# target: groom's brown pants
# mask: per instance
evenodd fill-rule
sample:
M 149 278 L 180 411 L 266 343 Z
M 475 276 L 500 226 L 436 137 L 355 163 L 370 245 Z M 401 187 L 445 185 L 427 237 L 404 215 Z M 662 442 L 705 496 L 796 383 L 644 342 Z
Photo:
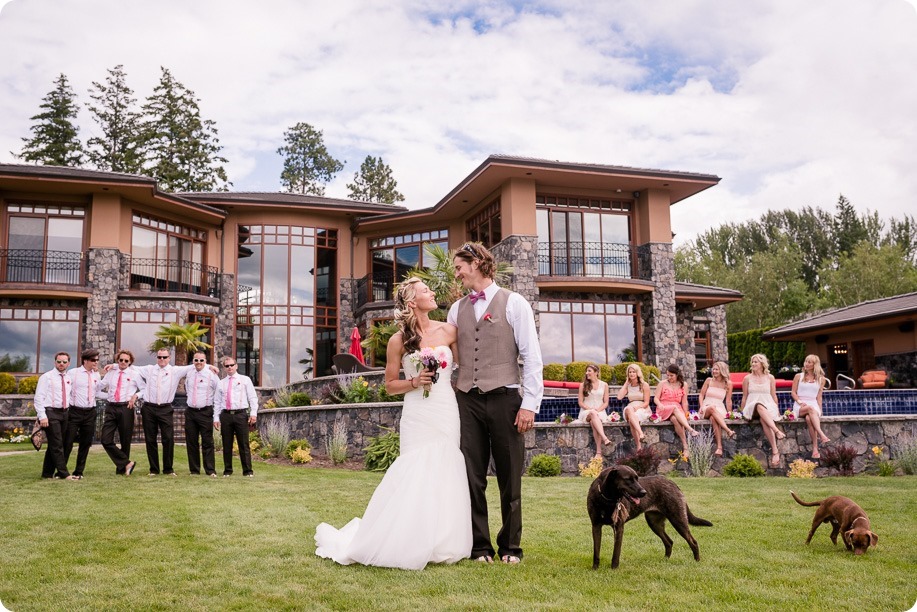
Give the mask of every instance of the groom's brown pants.
M 524 437 L 513 423 L 522 401 L 518 389 L 502 387 L 485 394 L 479 393 L 476 388 L 467 393 L 456 390 L 461 424 L 461 450 L 464 455 L 471 499 L 473 540 L 471 559 L 483 555 L 495 556 L 489 530 L 486 496 L 487 472 L 492 454 L 500 493 L 502 526 L 497 536 L 498 556 L 512 555 L 522 558 L 521 539 L 522 527 L 521 486 L 524 467 Z

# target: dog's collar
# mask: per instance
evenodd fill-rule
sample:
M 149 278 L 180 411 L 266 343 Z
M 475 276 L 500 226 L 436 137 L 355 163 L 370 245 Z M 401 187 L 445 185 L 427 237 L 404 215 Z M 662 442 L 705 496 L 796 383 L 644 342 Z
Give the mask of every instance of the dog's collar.
M 861 516 L 859 517 L 858 517 L 851 522 L 851 529 L 855 523 L 859 520 L 866 520 L 866 517 Z

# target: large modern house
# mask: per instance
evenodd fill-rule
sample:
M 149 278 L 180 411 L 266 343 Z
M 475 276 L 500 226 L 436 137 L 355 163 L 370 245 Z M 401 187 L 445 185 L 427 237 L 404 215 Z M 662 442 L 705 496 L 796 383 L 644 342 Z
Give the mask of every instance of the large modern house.
M 147 348 L 162 324 L 200 322 L 215 357 L 234 354 L 242 371 L 263 387 L 274 387 L 302 379 L 301 359 L 314 358 L 314 376 L 329 373 L 332 355 L 349 347 L 351 331 L 392 317 L 392 287 L 410 267 L 428 264 L 426 245 L 454 248 L 469 240 L 480 240 L 514 268 L 510 287 L 528 298 L 535 308 L 545 362 L 589 361 L 614 364 L 631 358 L 663 367 L 677 362 L 692 380 L 695 369 L 714 359 L 727 359 L 724 304 L 741 299 L 736 291 L 675 282 L 670 207 L 718 183 L 714 175 L 561 162 L 497 155 L 488 158 L 435 205 L 422 209 L 285 193 L 165 193 L 148 177 L 61 167 L 0 164 L 0 367 L 22 375 L 50 370 L 55 351 L 75 353 L 91 346 L 110 356 L 120 347 L 132 349 L 141 364 L 153 362 Z

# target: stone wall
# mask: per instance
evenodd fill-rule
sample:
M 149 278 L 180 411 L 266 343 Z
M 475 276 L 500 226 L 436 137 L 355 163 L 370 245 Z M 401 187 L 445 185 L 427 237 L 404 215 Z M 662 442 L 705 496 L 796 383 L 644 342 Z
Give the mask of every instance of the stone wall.
M 82 346 L 96 348 L 104 358 L 110 358 L 119 347 L 115 347 L 117 328 L 117 295 L 122 286 L 123 276 L 126 260 L 118 249 L 97 249 L 88 250 L 87 287 L 92 293 L 88 299 L 84 314 Z
M 538 273 L 537 246 L 537 236 L 517 235 L 512 235 L 505 238 L 491 249 L 496 260 L 513 266 L 513 273 L 507 288 L 520 294 L 535 307 L 539 296 L 536 280 Z
M 890 384 L 895 387 L 905 387 L 910 388 L 917 387 L 917 352 L 895 354 L 876 356 L 876 367 L 885 369 L 888 373 L 890 378 Z
M 678 337 L 676 322 L 674 255 L 672 245 L 668 243 L 650 243 L 637 247 L 637 278 L 654 282 L 654 290 L 640 299 L 642 318 L 642 339 L 643 361 L 648 364 L 655 365 L 663 371 L 668 365 L 679 362 Z
M 694 310 L 690 304 L 676 304 L 676 322 L 677 356 L 674 363 L 680 368 L 685 381 L 686 386 L 689 391 L 697 391 L 696 359 L 694 347 Z M 659 365 L 662 371 L 671 364 Z
M 727 333 L 726 312 L 725 305 L 721 305 L 705 309 L 704 313 L 708 320 L 710 328 L 711 356 L 713 361 L 722 361 L 728 363 L 728 350 Z
M 316 455 L 323 455 L 335 421 L 342 419 L 348 432 L 348 457 L 362 459 L 369 438 L 385 434 L 388 429 L 397 429 L 400 420 L 401 403 L 282 408 L 263 410 L 259 415 L 259 428 L 264 429 L 270 423 L 282 423 L 289 427 L 293 438 L 305 438 L 312 444 Z M 917 437 L 917 415 L 893 415 L 878 417 L 825 417 L 822 421 L 823 430 L 833 440 L 832 445 L 845 444 L 856 449 L 858 456 L 854 463 L 855 472 L 862 472 L 873 446 L 883 447 L 887 452 L 906 436 Z M 724 457 L 716 459 L 713 466 L 714 475 L 718 475 L 726 463 L 737 453 L 750 454 L 765 466 L 769 475 L 785 475 L 791 462 L 799 458 L 810 459 L 811 448 L 805 421 L 780 424 L 788 438 L 779 442 L 781 461 L 779 468 L 767 468 L 769 449 L 758 424 L 730 423 L 737 433 L 735 440 L 724 440 Z M 561 425 L 550 423 L 538 423 L 534 429 L 525 435 L 526 465 L 537 453 L 560 456 L 563 474 L 577 475 L 580 463 L 588 463 L 595 453 L 591 430 L 587 425 Z M 674 464 L 665 459 L 676 459 L 681 446 L 670 424 L 644 424 L 645 444 L 654 448 L 663 458 L 658 471 L 665 473 L 674 469 L 685 471 L 688 466 L 679 460 Z M 634 448 L 629 429 L 624 423 L 606 425 L 605 432 L 614 443 L 603 450 L 607 464 L 622 455 L 632 452 Z M 817 468 L 818 475 L 829 475 L 826 468 Z M 694 426 L 705 427 L 708 421 L 700 421 Z

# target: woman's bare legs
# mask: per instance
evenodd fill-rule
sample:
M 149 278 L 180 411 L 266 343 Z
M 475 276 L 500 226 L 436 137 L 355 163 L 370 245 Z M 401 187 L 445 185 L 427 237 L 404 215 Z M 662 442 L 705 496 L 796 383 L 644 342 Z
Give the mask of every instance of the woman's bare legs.
M 683 453 L 686 459 L 689 457 L 689 451 L 686 438 L 685 431 L 690 432 L 692 436 L 696 436 L 700 434 L 690 426 L 684 414 L 681 410 L 676 409 L 670 418 L 670 421 L 683 446 Z
M 813 449 L 812 458 L 816 459 L 820 458 L 820 454 L 818 446 L 819 442 L 826 443 L 831 442 L 821 429 L 820 424 L 820 416 L 817 410 L 812 409 L 810 406 L 801 406 L 799 413 L 801 418 L 805 418 Z
M 586 417 L 586 421 L 591 426 L 596 447 L 596 457 L 602 457 L 601 446 L 610 444 L 610 440 L 605 435 L 604 430 L 604 426 L 598 413 L 595 411 L 590 410 Z
M 760 419 L 763 432 L 771 447 L 772 452 L 770 463 L 771 467 L 776 467 L 779 465 L 780 455 L 777 447 L 776 440 L 786 438 L 785 434 L 778 429 L 768 410 L 762 404 L 757 404 L 755 408 Z
M 723 455 L 722 438 L 722 434 L 725 433 L 727 437 L 732 438 L 735 434 L 726 424 L 722 415 L 715 408 L 708 408 L 705 413 L 705 417 L 713 423 L 713 427 L 716 446 L 715 454 L 719 456 Z
M 625 417 L 627 421 L 633 438 L 634 438 L 636 445 L 636 450 L 641 450 L 642 446 L 642 442 L 645 437 L 640 426 L 639 419 L 634 409 L 629 410 L 625 409 Z

